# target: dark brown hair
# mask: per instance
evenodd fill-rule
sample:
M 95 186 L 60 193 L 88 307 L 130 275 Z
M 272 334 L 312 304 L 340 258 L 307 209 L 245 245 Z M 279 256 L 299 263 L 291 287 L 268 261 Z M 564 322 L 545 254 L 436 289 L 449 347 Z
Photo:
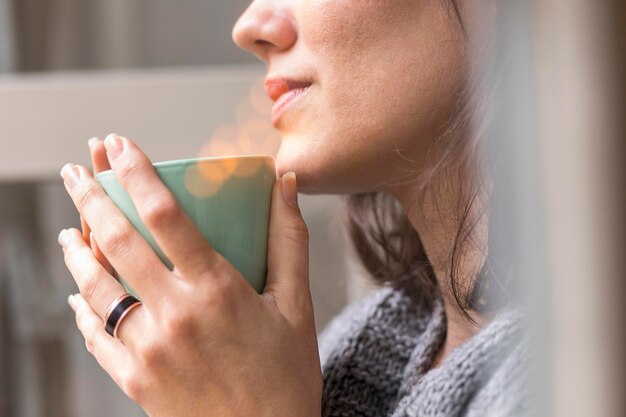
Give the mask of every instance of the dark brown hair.
M 470 184 L 461 190 L 461 197 L 456 208 L 458 217 L 455 222 L 459 227 L 449 230 L 456 235 L 452 252 L 449 257 L 449 289 L 461 311 L 469 318 L 468 310 L 480 311 L 490 309 L 486 302 L 485 289 L 489 287 L 490 263 L 486 262 L 471 282 L 461 280 L 459 274 L 463 259 L 464 250 L 469 245 L 478 222 L 487 214 L 485 204 L 488 199 L 486 150 L 484 146 L 484 123 L 476 124 L 476 114 L 484 114 L 486 98 L 480 100 L 471 85 L 461 96 L 457 113 L 451 117 L 447 124 L 435 135 L 440 148 L 435 163 L 423 176 L 421 191 L 422 195 L 428 190 L 437 192 L 431 184 L 444 188 L 450 184 Z M 439 290 L 433 267 L 428 258 L 419 235 L 413 227 L 403 209 L 393 197 L 384 192 L 368 192 L 348 196 L 345 200 L 348 232 L 354 247 L 365 268 L 377 283 L 389 285 L 407 292 L 417 303 L 428 305 L 439 295 Z M 451 14 L 460 24 L 463 36 L 467 36 L 457 1 L 448 0 Z M 471 132 L 471 137 L 462 137 L 465 132 Z M 469 176 L 473 179 L 469 181 L 460 181 Z

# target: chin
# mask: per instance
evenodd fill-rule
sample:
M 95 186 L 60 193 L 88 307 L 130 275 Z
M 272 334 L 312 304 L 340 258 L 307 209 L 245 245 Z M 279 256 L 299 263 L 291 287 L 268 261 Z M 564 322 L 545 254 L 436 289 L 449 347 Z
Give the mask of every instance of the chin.
M 356 161 L 352 160 L 343 152 L 338 152 L 332 149 L 328 142 L 332 143 L 334 141 L 326 141 L 309 137 L 291 136 L 283 139 L 275 160 L 277 177 L 282 176 L 285 172 L 293 171 L 297 174 L 298 191 L 305 194 L 348 194 L 361 191 L 362 185 L 358 183 L 360 178 L 355 178 L 355 169 L 348 168 L 355 165 Z
M 291 137 L 283 139 L 275 160 L 277 177 L 279 178 L 287 172 L 292 171 L 296 173 L 298 185 L 298 191 L 307 194 L 325 194 L 332 193 L 333 183 L 337 184 L 332 177 L 329 177 L 333 170 L 326 162 L 328 158 L 313 147 L 305 138 L 299 137 L 297 138 Z

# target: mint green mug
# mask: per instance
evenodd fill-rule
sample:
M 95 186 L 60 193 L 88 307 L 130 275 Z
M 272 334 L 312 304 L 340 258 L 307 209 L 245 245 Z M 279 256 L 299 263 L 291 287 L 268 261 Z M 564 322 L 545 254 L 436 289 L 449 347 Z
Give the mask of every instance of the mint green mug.
M 212 247 L 236 267 L 258 293 L 263 292 L 267 270 L 267 250 L 272 187 L 276 180 L 273 158 L 268 156 L 243 156 L 239 157 L 219 157 L 189 159 L 161 162 L 153 164 L 158 175 Z M 96 174 L 96 178 L 108 195 L 151 246 L 165 265 L 171 270 L 174 266 L 161 250 L 139 216 L 129 196 L 115 177 L 111 170 Z M 138 296 L 121 277 L 118 278 L 131 294 Z

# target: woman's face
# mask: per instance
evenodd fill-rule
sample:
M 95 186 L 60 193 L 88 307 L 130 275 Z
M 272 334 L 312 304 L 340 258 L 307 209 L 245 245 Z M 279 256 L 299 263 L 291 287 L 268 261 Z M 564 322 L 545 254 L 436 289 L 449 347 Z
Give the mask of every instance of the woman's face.
M 420 174 L 432 158 L 432 146 L 438 133 L 454 114 L 464 82 L 464 40 L 458 20 L 445 0 L 254 0 L 238 21 L 233 29 L 233 38 L 239 46 L 254 53 L 267 64 L 266 91 L 274 103 L 272 122 L 282 135 L 282 143 L 276 159 L 278 174 L 293 170 L 297 173 L 300 191 L 311 193 L 349 193 L 387 189 L 390 184 Z

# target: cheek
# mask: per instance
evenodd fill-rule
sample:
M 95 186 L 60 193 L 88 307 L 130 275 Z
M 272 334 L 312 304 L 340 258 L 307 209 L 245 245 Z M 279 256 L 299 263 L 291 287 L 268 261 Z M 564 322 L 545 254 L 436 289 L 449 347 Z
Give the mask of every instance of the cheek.
M 439 1 L 391 0 L 334 0 L 309 2 L 303 13 L 307 18 L 301 20 L 301 36 L 318 71 L 322 94 L 321 98 L 330 113 L 339 119 L 360 125 L 359 114 L 371 121 L 381 118 L 388 120 L 386 113 L 422 114 L 432 109 L 436 96 L 450 93 L 456 80 L 452 71 L 455 67 L 454 56 L 459 53 L 458 45 L 453 41 L 457 36 L 450 21 L 450 17 Z
M 303 42 L 318 56 L 322 58 L 337 58 L 349 61 L 359 58 L 359 53 L 375 47 L 384 42 L 395 29 L 400 27 L 402 20 L 407 21 L 421 8 L 421 1 L 392 0 L 319 0 L 309 2 L 300 9 L 299 20 L 301 22 L 299 32 Z
M 415 154 L 423 153 L 428 141 L 442 122 L 432 115 L 436 112 L 446 113 L 444 98 L 454 96 L 460 80 L 454 69 L 458 62 L 459 45 L 451 41 L 457 34 L 450 34 L 450 18 L 427 4 L 440 2 L 394 0 L 390 1 L 372 1 L 364 0 L 336 1 L 311 1 L 302 10 L 300 34 L 318 74 L 320 87 L 302 113 L 298 123 L 286 134 L 277 159 L 278 172 L 294 169 L 298 173 L 299 183 L 304 192 L 356 192 L 368 190 L 394 175 L 390 168 L 399 165 L 397 149 L 410 150 L 414 155 L 403 154 L 414 159 Z

